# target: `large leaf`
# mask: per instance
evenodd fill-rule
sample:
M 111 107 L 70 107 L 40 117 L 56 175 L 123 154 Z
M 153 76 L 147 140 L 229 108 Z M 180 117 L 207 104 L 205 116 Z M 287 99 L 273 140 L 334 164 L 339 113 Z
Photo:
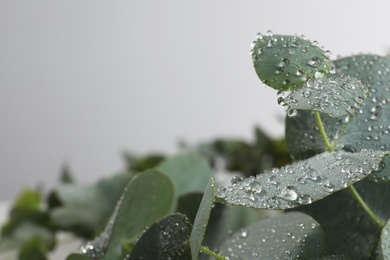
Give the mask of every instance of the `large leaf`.
M 363 83 L 355 78 L 351 78 L 350 76 L 340 76 L 342 77 L 322 78 L 316 78 L 310 79 L 305 83 L 303 87 L 296 89 L 284 99 L 282 98 L 277 101 L 288 107 L 290 116 L 296 114 L 296 109 L 317 111 L 328 114 L 333 117 L 337 117 L 350 114 L 353 114 L 357 112 L 364 101 L 369 95 L 369 90 Z
M 101 231 L 112 213 L 118 200 L 127 184 L 135 176 L 132 174 L 127 172 L 112 176 L 112 177 L 100 181 L 94 185 L 86 185 L 66 183 L 59 186 L 56 193 L 59 200 L 61 201 L 62 205 L 53 209 L 51 215 L 54 222 L 61 228 L 66 230 L 70 230 L 80 235 L 90 238 L 94 236 L 97 232 Z
M 343 189 L 357 181 L 365 177 L 378 167 L 387 153 L 369 150 L 363 150 L 359 153 L 348 153 L 343 151 L 328 153 L 324 153 L 303 161 L 299 161 L 291 165 L 278 169 L 274 169 L 259 175 L 242 180 L 233 179 L 232 185 L 228 187 L 219 187 L 217 193 L 217 197 L 222 199 L 231 204 L 249 206 L 247 207 L 261 208 L 284 209 L 312 203 L 325 197 L 336 191 Z
M 191 253 L 192 259 L 197 259 L 199 252 L 206 230 L 208 222 L 210 217 L 211 211 L 215 201 L 215 191 L 214 180 L 215 179 L 211 178 L 207 186 L 205 191 L 201 202 L 194 222 L 194 226 L 192 230 L 190 239 Z
M 164 216 L 171 210 L 174 197 L 174 191 L 173 186 L 169 178 L 163 174 L 155 170 L 151 170 L 139 174 L 129 183 L 124 192 L 110 221 L 106 227 L 105 231 L 96 239 L 81 248 L 81 253 L 91 257 L 102 257 L 102 259 L 120 259 L 123 252 L 122 245 L 127 244 L 132 245 L 142 233 L 145 228 Z
M 207 161 L 203 157 L 196 153 L 187 152 L 168 159 L 167 159 L 160 164 L 157 169 L 170 177 L 172 181 L 175 188 L 176 196 L 180 196 L 187 193 L 196 192 L 203 192 L 206 187 L 209 180 L 212 174 L 212 172 Z
M 337 61 L 337 74 L 347 74 L 353 76 L 359 75 L 364 82 L 371 87 L 371 98 L 364 103 L 359 114 L 355 118 L 346 128 L 337 145 L 338 149 L 344 146 L 352 147 L 356 150 L 367 149 L 372 149 L 385 151 L 390 149 L 390 89 L 388 84 L 390 81 L 390 57 L 364 56 L 360 56 L 353 58 L 347 58 Z M 386 170 L 383 166 L 383 171 L 379 171 L 369 176 L 377 180 L 390 180 L 390 166 Z M 390 164 L 390 160 L 386 158 L 385 163 Z
M 253 48 L 251 51 L 253 63 L 258 76 L 266 85 L 279 90 L 286 90 L 301 86 L 310 78 L 327 75 L 333 66 L 329 58 L 329 54 L 313 43 L 297 36 L 277 35 L 264 35 L 258 34 L 253 44 Z
M 338 77 L 341 75 L 346 75 L 360 79 L 370 90 L 371 97 L 364 102 L 359 111 L 353 118 L 349 117 L 346 121 L 350 123 L 343 125 L 343 121 L 337 120 L 326 120 L 325 116 L 324 123 L 328 136 L 334 137 L 338 141 L 336 149 L 342 149 L 350 151 L 359 151 L 362 149 L 371 149 L 385 151 L 389 149 L 390 145 L 390 89 L 386 83 L 390 81 L 390 57 L 383 57 L 372 55 L 360 55 L 340 59 L 335 62 L 336 70 L 336 74 L 329 77 Z M 313 131 L 310 125 L 313 126 L 314 118 L 305 115 L 302 111 L 298 111 L 298 116 L 291 118 L 287 118 L 286 125 L 286 138 L 290 152 L 297 158 L 302 158 L 306 157 L 314 152 L 322 152 L 321 144 L 322 138 L 317 131 Z M 390 169 L 385 167 L 380 167 L 384 169 L 370 175 L 371 179 L 388 181 L 390 178 Z M 386 165 L 390 164 L 390 159 L 386 158 L 384 162 Z M 310 145 L 315 144 L 315 149 Z M 299 116 L 302 112 L 303 116 Z
M 243 259 L 247 260 L 264 259 L 316 259 L 323 255 L 324 243 L 324 234 L 319 224 L 309 216 L 301 213 L 289 213 L 281 216 L 260 221 L 244 228 L 240 230 L 230 237 L 221 247 L 220 254 L 227 256 L 231 259 Z
M 371 259 L 371 255 L 375 255 L 375 251 L 379 239 L 380 231 L 375 223 L 367 214 L 356 201 L 347 189 L 331 195 L 315 203 L 297 208 L 292 210 L 298 210 L 310 215 L 320 223 L 326 234 L 327 253 L 330 254 L 351 256 L 352 259 Z M 376 183 L 367 178 L 354 184 L 356 189 L 366 203 L 379 218 L 384 222 L 390 217 L 390 183 Z
M 190 236 L 192 226 L 187 217 L 181 214 L 175 213 L 164 218 L 153 224 L 141 237 L 133 249 L 128 260 L 150 259 L 157 260 L 175 259 L 186 260 L 191 260 L 191 256 L 188 243 L 186 244 Z

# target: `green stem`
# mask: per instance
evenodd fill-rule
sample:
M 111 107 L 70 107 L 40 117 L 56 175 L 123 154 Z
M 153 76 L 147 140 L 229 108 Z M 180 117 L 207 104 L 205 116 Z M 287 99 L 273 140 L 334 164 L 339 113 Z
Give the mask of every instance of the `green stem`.
M 334 149 L 334 148 L 330 143 L 327 136 L 326 132 L 321 119 L 320 114 L 318 111 L 314 111 L 315 116 L 316 120 L 318 126 L 323 139 L 325 145 L 327 149 L 327 151 L 333 151 Z
M 206 247 L 202 246 L 200 247 L 200 251 L 209 255 L 213 257 L 218 260 L 228 260 L 225 257 L 218 254 L 212 251 Z
M 369 207 L 365 202 L 353 185 L 350 185 L 348 188 L 354 198 L 362 208 L 368 215 L 377 225 L 381 230 L 384 226 L 384 224 L 379 218 Z M 335 145 L 331 145 L 329 141 L 321 119 L 320 115 L 321 114 L 317 111 L 314 112 L 316 119 L 316 121 L 323 139 L 325 145 L 328 151 L 330 152 L 334 151 Z
M 377 225 L 381 230 L 384 226 L 385 225 L 379 218 L 369 207 L 362 198 L 353 185 L 350 185 L 348 188 L 352 195 L 359 204 L 369 216 Z

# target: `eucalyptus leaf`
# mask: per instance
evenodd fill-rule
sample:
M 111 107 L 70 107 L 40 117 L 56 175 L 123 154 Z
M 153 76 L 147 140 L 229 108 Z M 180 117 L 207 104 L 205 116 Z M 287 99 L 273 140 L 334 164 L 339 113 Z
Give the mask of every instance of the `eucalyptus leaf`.
M 387 222 L 383 229 L 382 230 L 381 235 L 381 239 L 380 244 L 382 256 L 384 260 L 389 260 L 390 258 L 390 223 L 388 220 Z
M 137 174 L 132 181 L 131 180 L 121 197 L 113 214 L 103 233 L 93 241 L 89 242 L 80 249 L 81 253 L 93 258 L 110 259 L 119 259 L 122 255 L 123 251 L 122 244 L 131 244 L 137 241 L 137 237 L 142 234 L 144 229 L 152 224 L 157 220 L 169 213 L 172 207 L 174 196 L 173 184 L 169 178 L 163 174 L 155 170 L 150 170 L 145 172 Z
M 175 188 L 176 196 L 178 197 L 184 194 L 194 192 L 203 192 L 212 174 L 211 168 L 205 158 L 198 154 L 193 152 L 186 152 L 188 153 L 183 153 L 171 158 L 166 159 L 162 163 L 158 165 L 157 169 L 171 178 L 172 181 Z
M 337 148 L 350 147 L 358 151 L 362 149 L 372 149 L 385 151 L 390 149 L 390 88 L 387 84 L 390 80 L 390 57 L 383 57 L 368 55 L 360 55 L 360 56 L 341 59 L 336 62 L 337 69 L 337 73 L 354 76 L 359 76 L 370 88 L 371 98 L 366 101 L 361 108 L 361 112 L 355 118 L 346 128 L 343 134 L 337 144 Z M 369 177 L 379 181 L 386 181 L 390 180 L 390 168 L 382 167 L 381 171 L 376 172 Z M 386 158 L 385 163 L 390 165 L 390 159 Z
M 333 117 L 337 117 L 356 113 L 365 100 L 369 95 L 369 90 L 362 82 L 355 78 L 348 76 L 340 76 L 342 77 L 322 78 L 316 78 L 310 79 L 300 88 L 294 89 L 294 91 L 285 98 L 277 100 L 289 109 L 291 115 L 296 114 L 296 109 L 307 110 L 312 110 L 328 114 Z
M 324 234 L 319 224 L 314 219 L 307 215 L 300 213 L 288 213 L 278 217 L 259 221 L 240 230 L 227 239 L 220 249 L 220 254 L 229 257 L 229 259 L 243 259 L 247 260 L 264 259 L 315 259 L 323 255 L 324 245 Z
M 291 208 L 312 203 L 348 186 L 365 177 L 378 167 L 387 153 L 385 152 L 369 150 L 363 150 L 358 153 L 349 153 L 342 151 L 321 154 L 303 161 L 299 161 L 279 169 L 275 169 L 244 180 L 240 179 L 232 179 L 232 186 L 226 187 L 222 186 L 218 188 L 216 196 L 232 204 L 256 208 L 283 209 Z
M 328 76 L 334 78 L 344 75 L 354 77 L 362 81 L 370 90 L 370 98 L 365 101 L 360 108 L 358 113 L 354 117 L 348 116 L 342 120 L 327 120 L 322 116 L 329 140 L 337 142 L 336 149 L 342 149 L 354 152 L 363 149 L 371 149 L 383 151 L 387 151 L 390 146 L 390 89 L 386 83 L 390 81 L 390 57 L 384 57 L 373 55 L 359 55 L 340 59 L 335 61 L 336 73 Z M 293 154 L 295 158 L 307 158 L 307 156 L 323 151 L 322 139 L 313 123 L 315 117 L 305 115 L 304 111 L 298 111 L 298 116 L 286 119 L 286 138 L 289 150 Z M 390 180 L 390 169 L 386 167 L 381 167 L 382 169 L 370 175 L 370 178 L 379 181 L 386 181 Z M 384 165 L 390 165 L 390 158 L 385 158 Z
M 164 218 L 153 224 L 140 238 L 127 259 L 130 260 L 149 259 L 158 260 L 174 259 L 181 260 L 191 260 L 191 256 L 188 244 L 187 243 L 190 236 L 192 226 L 188 218 L 184 215 L 176 213 Z
M 198 259 L 199 252 L 206 230 L 208 222 L 210 217 L 211 211 L 215 201 L 215 187 L 214 180 L 215 179 L 211 178 L 206 188 L 196 216 L 190 238 L 191 253 L 192 259 Z
M 57 197 L 62 204 L 61 206 L 54 208 L 51 212 L 51 216 L 55 224 L 62 229 L 73 231 L 75 233 L 88 238 L 95 236 L 105 225 L 113 211 L 116 203 L 120 197 L 126 185 L 135 176 L 132 174 L 127 172 L 125 173 L 121 173 L 100 181 L 94 185 L 86 185 L 67 183 L 61 184 L 56 191 Z
M 374 258 L 380 234 L 380 230 L 375 223 L 355 200 L 348 189 L 346 189 L 335 193 L 315 203 L 294 209 L 294 211 L 301 211 L 310 215 L 319 222 L 326 235 L 326 254 L 343 255 L 351 256 L 351 259 L 370 259 Z M 367 178 L 354 184 L 354 186 L 367 205 L 383 222 L 390 218 L 390 183 L 376 183 Z
M 329 58 L 329 54 L 313 43 L 297 36 L 277 35 L 270 34 L 266 35 L 258 34 L 253 44 L 253 48 L 251 52 L 253 62 L 257 74 L 264 84 L 279 90 L 291 90 L 304 84 L 310 78 L 327 75 L 330 71 L 333 65 Z
M 286 116 L 286 142 L 288 150 L 294 159 L 300 160 L 309 158 L 317 154 L 323 153 L 327 150 L 320 132 L 313 112 L 308 110 L 298 110 L 294 117 Z M 337 118 L 332 117 L 326 114 L 321 114 L 321 118 L 329 141 L 332 143 L 341 135 L 342 131 L 351 120 L 352 116 L 348 115 Z

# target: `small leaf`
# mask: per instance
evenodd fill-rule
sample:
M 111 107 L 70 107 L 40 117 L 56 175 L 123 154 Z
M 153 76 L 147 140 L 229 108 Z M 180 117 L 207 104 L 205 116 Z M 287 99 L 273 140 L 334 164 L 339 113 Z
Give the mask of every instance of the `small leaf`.
M 141 235 L 144 229 L 152 224 L 158 219 L 166 215 L 171 210 L 174 197 L 174 191 L 172 183 L 168 177 L 161 173 L 155 170 L 150 170 L 145 172 L 137 174 L 132 181 L 130 181 L 117 205 L 117 207 L 103 233 L 93 241 L 88 243 L 80 249 L 81 253 L 91 257 L 104 257 L 104 259 L 120 259 L 122 253 L 122 244 L 134 243 L 139 235 Z
M 288 213 L 281 216 L 260 221 L 255 223 L 240 230 L 231 236 L 221 247 L 220 254 L 229 257 L 229 259 L 243 259 L 247 260 L 264 259 L 316 259 L 323 255 L 324 243 L 324 234 L 319 224 L 309 216 L 304 214 Z
M 258 208 L 283 209 L 296 207 L 300 205 L 309 204 L 325 197 L 336 191 L 343 189 L 357 181 L 365 177 L 377 168 L 387 153 L 369 150 L 363 150 L 359 153 L 347 153 L 342 151 L 329 153 L 324 153 L 303 161 L 299 161 L 291 165 L 286 166 L 280 169 L 275 169 L 244 180 L 238 179 L 232 179 L 232 185 L 228 187 L 219 187 L 216 196 L 232 204 Z
M 253 48 L 251 52 L 253 61 L 257 74 L 264 84 L 279 90 L 291 90 L 302 85 L 310 78 L 321 75 L 322 76 L 327 75 L 333 66 L 326 52 L 311 42 L 296 36 L 276 35 L 259 35 L 253 43 Z
M 203 157 L 196 153 L 184 153 L 177 156 L 167 159 L 160 164 L 157 168 L 160 171 L 170 177 L 172 181 L 175 188 L 176 196 L 178 197 L 184 194 L 192 192 L 203 192 L 212 174 L 212 172 L 207 162 Z
M 383 229 L 382 229 L 380 245 L 382 254 L 384 260 L 389 260 L 390 258 L 390 223 L 388 220 L 387 222 Z
M 143 234 L 134 247 L 129 258 L 125 259 L 132 260 L 147 259 L 162 260 L 171 259 L 190 260 L 191 256 L 188 244 L 185 243 L 188 242 L 192 226 L 187 217 L 181 214 L 175 213 L 164 218 L 155 223 Z
M 326 235 L 327 254 L 342 255 L 346 255 L 351 257 L 351 259 L 374 259 L 373 255 L 377 246 L 380 233 L 378 227 L 351 195 L 349 190 L 347 189 L 335 193 L 315 203 L 294 209 L 292 211 L 300 211 L 310 215 L 319 222 Z M 390 219 L 390 184 L 389 182 L 381 183 L 373 182 L 367 178 L 354 184 L 355 188 L 371 210 L 383 221 Z
M 211 178 L 207 186 L 205 191 L 196 216 L 190 238 L 191 253 L 192 259 L 198 259 L 199 252 L 206 230 L 208 222 L 210 217 L 211 211 L 215 201 L 215 191 L 214 180 L 215 179 Z
M 340 76 L 342 77 L 322 78 L 316 78 L 310 79 L 300 88 L 295 89 L 294 91 L 281 101 L 284 106 L 288 107 L 289 111 L 292 111 L 297 109 L 306 110 L 313 110 L 328 114 L 333 117 L 337 117 L 356 113 L 365 100 L 369 95 L 369 90 L 362 82 L 349 76 Z

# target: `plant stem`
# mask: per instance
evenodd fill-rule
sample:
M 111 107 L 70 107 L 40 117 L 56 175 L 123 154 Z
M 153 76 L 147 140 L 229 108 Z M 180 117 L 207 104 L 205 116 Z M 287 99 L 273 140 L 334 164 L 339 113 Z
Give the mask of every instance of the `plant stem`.
M 381 230 L 384 226 L 384 224 L 380 219 L 370 208 L 365 202 L 353 185 L 350 185 L 348 188 L 354 198 L 362 208 L 375 223 Z M 328 151 L 330 152 L 334 151 L 334 149 L 335 145 L 331 145 L 329 141 L 320 116 L 320 113 L 317 111 L 314 112 L 316 119 L 316 121 L 323 139 L 325 145 Z
M 201 246 L 200 249 L 200 251 L 209 255 L 213 257 L 218 260 L 228 260 L 225 257 L 218 254 L 212 251 L 206 247 L 205 246 Z
M 321 119 L 320 114 L 318 111 L 314 111 L 315 116 L 316 120 L 318 126 L 323 139 L 325 145 L 327 149 L 327 151 L 333 151 L 334 147 L 331 145 L 329 141 L 324 127 Z
M 383 228 L 385 224 L 381 221 L 377 215 L 372 211 L 362 198 L 353 185 L 350 185 L 348 188 L 352 195 L 359 204 L 369 216 L 378 226 L 381 230 Z

